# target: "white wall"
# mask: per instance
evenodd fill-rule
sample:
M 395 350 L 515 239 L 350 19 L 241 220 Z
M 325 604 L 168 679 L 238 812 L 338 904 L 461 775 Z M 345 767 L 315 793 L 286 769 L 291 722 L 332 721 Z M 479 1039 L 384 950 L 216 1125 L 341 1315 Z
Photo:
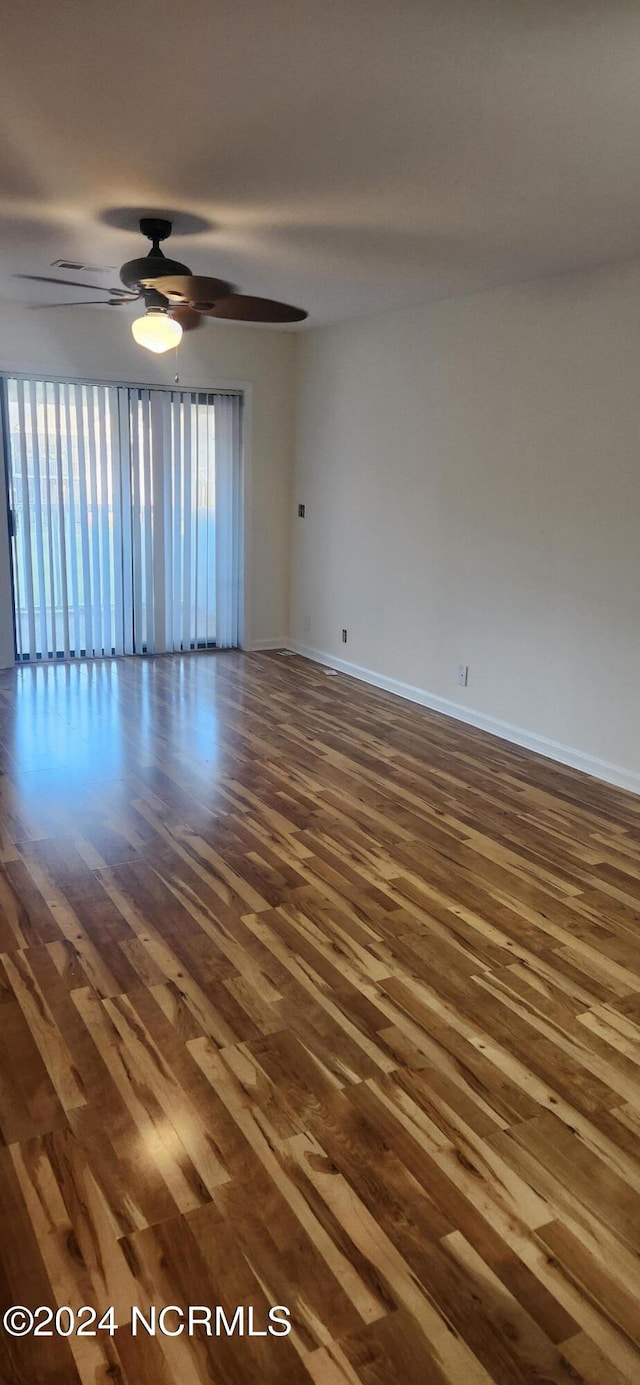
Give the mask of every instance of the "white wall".
M 299 648 L 350 661 L 392 687 L 394 679 L 423 692 L 427 701 L 494 729 L 507 722 L 506 734 L 640 790 L 640 263 L 503 290 L 317 330 L 298 338 L 297 462 L 292 511 L 305 502 L 306 519 L 293 518 L 292 634 Z M 457 665 L 469 664 L 468 688 L 456 686 Z M 342 626 L 348 628 L 348 645 L 339 642 Z
M 290 543 L 289 511 L 292 447 L 293 335 L 285 332 L 208 322 L 200 331 L 185 336 L 179 351 L 180 382 L 186 388 L 244 384 L 250 386 L 249 484 L 249 638 L 251 643 L 281 642 L 287 633 Z M 175 355 L 155 357 L 134 344 L 130 331 L 131 313 L 106 309 L 34 310 L 4 304 L 0 310 L 0 370 L 50 373 L 88 379 L 171 385 L 175 372 Z M 4 501 L 2 492 L 0 507 L 0 668 L 13 661 L 13 641 Z

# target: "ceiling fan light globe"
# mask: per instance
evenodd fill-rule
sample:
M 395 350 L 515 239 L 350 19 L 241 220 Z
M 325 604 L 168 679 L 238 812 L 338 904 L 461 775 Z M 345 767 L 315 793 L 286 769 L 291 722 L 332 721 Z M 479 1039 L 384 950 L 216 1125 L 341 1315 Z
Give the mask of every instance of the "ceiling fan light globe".
M 177 346 L 182 338 L 183 330 L 179 322 L 175 321 L 162 309 L 150 309 L 141 318 L 135 319 L 131 326 L 132 334 L 136 343 L 157 354 L 161 354 Z

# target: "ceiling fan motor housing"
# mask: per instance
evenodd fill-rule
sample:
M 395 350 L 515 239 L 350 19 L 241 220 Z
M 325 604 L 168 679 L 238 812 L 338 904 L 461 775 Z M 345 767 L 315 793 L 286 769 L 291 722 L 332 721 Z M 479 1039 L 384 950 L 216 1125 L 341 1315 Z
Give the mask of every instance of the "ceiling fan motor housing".
M 170 274 L 191 275 L 191 270 L 187 266 L 164 256 L 160 250 L 157 254 L 152 250 L 147 256 L 134 259 L 123 265 L 120 271 L 120 277 L 123 284 L 128 288 L 137 292 L 141 290 L 143 279 L 159 277 Z
M 141 218 L 140 230 L 152 243 L 152 247 L 148 255 L 134 259 L 124 264 L 120 271 L 121 282 L 129 289 L 138 292 L 142 290 L 142 280 L 172 274 L 191 275 L 191 269 L 180 262 L 172 260 L 165 256 L 160 248 L 160 241 L 167 239 L 171 232 L 172 226 L 170 221 L 160 218 Z

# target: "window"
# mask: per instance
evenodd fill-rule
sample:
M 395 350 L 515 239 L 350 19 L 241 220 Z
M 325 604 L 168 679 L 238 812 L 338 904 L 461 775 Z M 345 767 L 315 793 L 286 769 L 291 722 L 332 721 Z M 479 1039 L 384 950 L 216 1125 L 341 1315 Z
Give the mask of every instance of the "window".
M 239 641 L 241 603 L 242 483 L 242 399 L 238 394 L 174 391 L 8 378 L 3 384 L 12 531 L 13 586 L 17 658 L 27 660 L 236 646 Z

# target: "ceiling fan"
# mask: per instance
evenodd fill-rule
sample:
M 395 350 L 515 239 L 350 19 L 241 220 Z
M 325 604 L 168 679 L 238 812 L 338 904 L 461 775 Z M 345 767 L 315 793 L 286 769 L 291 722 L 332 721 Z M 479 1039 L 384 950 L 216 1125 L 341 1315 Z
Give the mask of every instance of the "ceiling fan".
M 290 323 L 304 320 L 308 315 L 306 311 L 274 300 L 237 293 L 231 284 L 222 279 L 193 275 L 187 266 L 165 256 L 159 244 L 170 236 L 172 223 L 165 219 L 149 217 L 140 220 L 140 232 L 151 241 L 151 250 L 144 256 L 131 260 L 121 267 L 120 278 L 124 287 L 105 289 L 101 286 L 47 276 L 20 274 L 14 277 L 99 291 L 107 296 L 98 300 L 81 300 L 77 306 L 104 304 L 114 307 L 143 300 L 146 313 L 132 322 L 132 333 L 137 343 L 158 354 L 178 345 L 184 331 L 191 331 L 203 325 L 205 317 L 256 323 Z M 56 303 L 39 306 L 64 307 L 77 305 Z

